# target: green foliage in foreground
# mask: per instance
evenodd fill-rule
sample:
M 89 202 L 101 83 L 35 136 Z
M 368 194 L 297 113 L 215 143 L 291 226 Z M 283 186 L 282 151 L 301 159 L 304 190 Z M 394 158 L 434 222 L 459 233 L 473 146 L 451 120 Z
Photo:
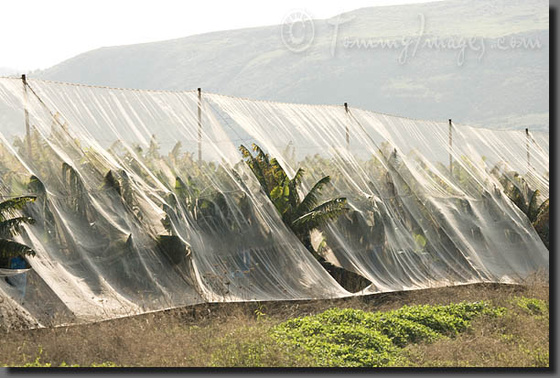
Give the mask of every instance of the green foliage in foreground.
M 284 315 L 265 314 L 265 307 L 258 307 L 248 319 L 239 313 L 202 325 L 185 325 L 183 317 L 168 318 L 170 327 L 160 328 L 161 318 L 154 318 L 147 323 L 142 319 L 143 333 L 137 334 L 138 324 L 132 317 L 116 330 L 112 324 L 90 330 L 52 330 L 59 335 L 54 339 L 43 332 L 30 339 L 27 335 L 13 333 L 11 337 L 0 339 L 0 367 L 115 367 L 132 366 L 269 367 L 361 366 L 456 367 L 549 367 L 549 300 L 508 294 L 494 299 L 491 307 L 488 302 L 466 302 L 441 306 L 410 306 L 387 312 L 370 312 L 352 309 L 331 309 L 317 315 L 286 320 Z M 117 347 L 106 343 L 107 338 L 120 340 Z M 106 340 L 97 337 L 102 332 Z M 26 347 L 27 340 L 34 341 Z
M 37 359 L 35 361 L 16 367 L 31 368 L 59 367 L 78 368 L 86 367 L 101 368 L 108 368 L 117 367 L 119 366 L 112 362 L 107 362 L 96 364 L 98 363 L 93 363 L 89 366 L 83 366 L 76 364 L 69 365 L 64 362 L 58 366 L 54 366 L 50 363 L 44 363 Z
M 261 327 L 241 327 L 230 333 L 226 334 L 222 337 L 214 340 L 215 348 L 211 356 L 210 366 L 215 367 L 312 367 L 314 361 L 309 355 L 296 346 L 277 343 L 268 333 L 269 328 L 266 324 L 266 321 L 259 321 Z
M 521 296 L 522 297 L 516 297 L 512 299 L 512 303 L 520 308 L 530 315 L 539 316 L 546 316 L 549 312 L 549 308 L 548 304 L 544 301 L 539 299 L 533 298 L 529 298 Z
M 398 352 L 409 343 L 432 342 L 440 338 L 453 337 L 469 328 L 473 319 L 481 315 L 502 316 L 506 310 L 502 308 L 492 308 L 485 301 L 470 303 L 463 302 L 444 306 L 406 306 L 394 311 L 374 313 L 351 309 L 330 309 L 318 315 L 291 319 L 273 328 L 271 336 L 283 345 L 301 347 L 313 357 L 318 366 L 360 367 L 399 366 L 406 365 L 406 361 Z
M 37 368 L 41 368 L 60 367 L 64 368 L 68 367 L 71 368 L 90 367 L 99 368 L 103 368 L 120 367 L 114 363 L 109 361 L 101 363 L 93 363 L 88 366 L 83 366 L 76 364 L 67 364 L 66 362 L 62 362 L 59 366 L 54 365 L 49 362 L 42 362 L 43 348 L 39 346 L 38 354 L 34 361 L 25 363 L 21 365 L 3 365 L 4 367 L 8 367 Z

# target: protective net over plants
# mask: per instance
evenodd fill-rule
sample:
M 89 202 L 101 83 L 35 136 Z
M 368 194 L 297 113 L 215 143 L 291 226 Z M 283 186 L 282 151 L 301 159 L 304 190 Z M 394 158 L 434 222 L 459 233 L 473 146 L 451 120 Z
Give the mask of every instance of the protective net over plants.
M 31 139 L 23 137 L 22 128 L 24 98 L 22 81 L 2 79 L 0 89 L 2 105 L 2 134 L 16 133 L 12 143 L 2 138 L 2 196 L 33 194 L 38 199 L 26 208 L 36 223 L 26 228 L 21 240 L 35 249 L 38 255 L 29 259 L 34 273 L 28 279 L 24 303 L 38 307 L 29 311 L 43 311 L 44 301 L 34 301 L 50 292 L 56 311 L 71 312 L 80 318 L 98 319 L 209 301 L 271 300 L 335 297 L 347 294 L 286 228 L 231 142 L 206 108 L 201 109 L 203 161 L 199 161 L 190 151 L 196 151 L 198 140 L 198 101 L 196 93 L 142 92 L 54 84 L 33 81 L 26 90 Z M 2 290 L 14 289 L 2 282 Z
M 480 130 L 460 125 L 451 125 L 446 122 L 418 121 L 339 106 L 308 106 L 252 101 L 212 95 L 210 99 L 225 117 L 233 129 L 240 128 L 293 174 L 298 167 L 306 169 L 310 183 L 325 175 L 333 177 L 333 192 L 348 197 L 350 211 L 323 229 L 321 235 L 315 235 L 318 248 L 331 259 L 346 268 L 360 273 L 372 282 L 371 291 L 390 291 L 450 284 L 487 281 L 500 282 L 518 282 L 532 272 L 548 267 L 548 251 L 533 228 L 527 216 L 508 196 L 504 189 L 531 187 L 542 191 L 535 208 L 548 197 L 548 147 L 544 135 L 527 140 L 525 132 Z M 526 158 L 528 148 L 531 155 L 528 165 Z
M 204 302 L 328 298 L 349 296 L 284 222 L 249 166 L 244 162 L 238 146 L 255 143 L 277 160 L 291 178 L 300 167 L 305 171 L 298 195 L 302 196 L 323 176 L 333 179 L 323 192 L 324 198 L 347 197 L 349 210 L 310 235 L 314 249 L 328 261 L 366 277 L 372 284 L 360 293 L 370 293 L 476 282 L 519 282 L 535 271 L 548 269 L 548 251 L 532 224 L 531 215 L 548 199 L 548 135 L 518 131 L 493 131 L 453 125 L 451 132 L 447 123 L 412 120 L 338 106 L 313 106 L 253 101 L 202 93 L 124 90 L 31 80 L 25 86 L 21 79 L 0 79 L 0 195 L 5 199 L 28 194 L 37 198 L 20 212 L 36 220 L 14 239 L 35 249 L 36 255 L 27 259 L 32 269 L 25 273 L 0 279 L 0 296 L 9 297 L 25 315 L 41 323 L 99 320 Z

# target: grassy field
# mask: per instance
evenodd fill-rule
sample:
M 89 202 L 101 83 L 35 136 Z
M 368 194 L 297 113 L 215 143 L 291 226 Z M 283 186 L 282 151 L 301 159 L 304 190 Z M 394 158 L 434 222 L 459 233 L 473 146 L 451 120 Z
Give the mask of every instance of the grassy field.
M 0 366 L 136 366 L 233 367 L 388 366 L 438 367 L 549 367 L 549 305 L 548 286 L 535 281 L 523 286 L 483 284 L 374 295 L 341 300 L 223 304 L 209 304 L 92 324 L 57 328 L 4 332 L 0 339 Z

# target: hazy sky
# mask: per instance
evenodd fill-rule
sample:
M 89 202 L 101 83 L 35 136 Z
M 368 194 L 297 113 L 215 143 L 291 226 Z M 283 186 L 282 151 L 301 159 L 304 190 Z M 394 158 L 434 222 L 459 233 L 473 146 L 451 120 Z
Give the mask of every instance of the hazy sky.
M 370 6 L 425 2 L 428 0 L 285 0 L 281 1 L 245 0 L 202 0 L 198 1 L 160 0 L 2 0 L 0 7 L 0 66 L 22 70 L 29 70 L 46 68 L 79 54 L 99 47 L 149 42 L 183 37 L 213 31 L 280 24 L 287 13 L 295 9 L 304 9 L 314 18 L 328 18 L 342 12 Z

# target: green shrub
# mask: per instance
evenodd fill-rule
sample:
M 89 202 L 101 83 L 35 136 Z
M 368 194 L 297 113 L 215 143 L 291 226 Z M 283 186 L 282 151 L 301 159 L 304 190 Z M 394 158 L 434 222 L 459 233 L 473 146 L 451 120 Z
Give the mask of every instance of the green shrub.
M 214 367 L 277 367 L 312 366 L 312 359 L 297 346 L 278 343 L 267 334 L 265 329 L 269 329 L 266 324 L 262 324 L 258 327 L 241 327 L 233 332 L 222 337 L 216 340 L 210 360 L 210 365 Z
M 543 316 L 549 314 L 549 309 L 548 304 L 544 301 L 539 299 L 533 298 L 527 298 L 522 296 L 520 297 L 516 297 L 512 299 L 512 303 L 526 312 L 531 315 L 539 316 Z
M 278 342 L 302 348 L 313 356 L 317 365 L 322 366 L 368 367 L 385 366 L 397 366 L 406 364 L 406 360 L 399 353 L 402 348 L 411 343 L 431 342 L 439 338 L 453 336 L 471 327 L 471 320 L 480 315 L 502 316 L 504 309 L 498 308 L 491 308 L 486 302 L 462 303 L 443 306 L 404 306 L 398 310 L 372 313 L 359 310 L 334 308 L 317 315 L 289 320 L 273 328 L 271 335 Z
M 44 368 L 57 367 L 57 366 L 49 362 L 42 362 L 41 360 L 43 356 L 43 348 L 39 347 L 37 356 L 33 362 L 27 362 L 22 365 L 3 365 L 3 367 L 13 367 L 34 368 Z M 109 361 L 101 363 L 92 363 L 89 367 L 97 367 L 101 368 L 114 367 L 119 367 L 115 363 Z M 70 365 L 63 361 L 58 367 L 66 367 L 75 368 L 80 368 L 81 366 L 77 364 L 72 364 Z

